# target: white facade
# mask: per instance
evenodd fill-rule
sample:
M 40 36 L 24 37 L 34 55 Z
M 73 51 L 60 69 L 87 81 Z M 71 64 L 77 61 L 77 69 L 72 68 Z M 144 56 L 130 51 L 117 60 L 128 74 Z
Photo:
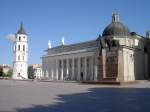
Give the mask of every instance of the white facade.
M 138 80 L 147 79 L 150 77 L 150 70 L 148 69 L 150 65 L 150 42 L 149 38 L 150 33 L 147 33 L 147 37 L 144 37 L 139 35 L 134 32 L 130 32 L 128 28 L 119 21 L 119 15 L 117 14 L 113 14 L 112 18 L 112 22 L 104 29 L 102 36 L 99 36 L 97 39 L 85 42 L 69 45 L 65 45 L 63 44 L 59 46 L 55 47 L 50 47 L 46 50 L 47 54 L 43 56 L 42 57 L 42 64 L 43 74 L 45 78 L 52 80 L 70 80 L 81 81 L 79 80 L 88 81 L 104 81 L 108 80 L 111 81 L 126 82 Z
M 28 79 L 27 69 L 28 65 L 27 63 L 28 59 L 28 43 L 27 38 L 28 38 L 26 33 L 24 31 L 22 23 L 20 27 L 20 28 L 15 37 L 14 45 L 13 56 L 14 60 L 13 58 L 13 79 Z
M 93 53 L 92 52 L 90 53 L 83 53 L 68 55 L 70 56 L 65 55 L 61 56 L 51 57 L 44 58 L 43 63 L 43 72 L 48 79 L 53 80 L 96 80 L 97 74 L 96 75 L 97 71 L 96 72 L 95 67 L 97 67 L 97 65 L 95 61 L 95 57 Z M 45 64 L 45 62 L 49 63 L 50 64 Z
M 42 79 L 43 78 L 42 71 L 42 67 L 36 67 L 34 70 L 34 75 L 36 79 Z
M 89 42 L 81 43 L 87 46 L 87 47 L 81 48 L 80 49 L 80 45 L 72 45 L 72 51 L 69 51 L 70 46 L 63 46 L 67 48 L 65 48 L 59 53 L 51 53 L 51 50 L 54 48 L 48 50 L 50 50 L 49 54 L 42 57 L 42 66 L 44 77 L 51 80 L 79 80 L 77 81 L 84 80 L 97 80 L 97 68 L 96 70 L 97 65 L 96 61 L 97 57 L 98 47 L 95 47 L 99 44 L 97 42 L 93 41 L 94 42 Z M 74 47 L 79 48 L 79 50 L 74 50 L 73 51 Z M 95 46 L 90 46 L 91 44 Z M 90 48 L 89 48 L 88 47 L 92 47 Z
M 98 63 L 99 51 L 101 51 L 102 50 L 99 44 L 97 44 L 101 42 L 95 42 L 96 47 L 92 45 L 94 44 L 89 44 L 92 46 L 88 46 L 88 41 L 85 46 L 84 43 L 79 43 L 74 45 L 62 46 L 54 48 L 51 48 L 47 50 L 48 54 L 42 57 L 42 61 L 43 73 L 45 77 L 51 80 L 74 80 L 78 81 L 82 80 L 87 81 L 92 81 L 100 80 L 99 78 L 98 80 L 98 75 L 101 77 L 101 73 L 98 74 L 98 70 L 103 68 L 98 68 Z M 120 71 L 120 66 L 122 66 L 121 72 L 118 72 L 118 78 L 119 78 L 121 74 L 121 78 L 120 81 L 126 82 L 144 79 L 147 79 L 149 76 L 148 68 L 149 63 L 148 58 L 150 56 L 145 50 L 144 52 L 144 47 L 150 48 L 149 43 L 148 45 L 149 41 L 150 40 L 144 41 L 147 40 L 141 37 L 139 38 L 137 34 L 135 37 L 123 37 L 125 38 L 119 37 L 113 39 L 118 40 L 118 41 L 120 45 L 120 50 L 117 51 L 122 53 L 121 57 L 118 53 L 118 60 L 121 59 L 121 64 L 119 60 L 118 63 L 118 71 Z M 115 54 L 115 47 L 112 47 L 110 51 L 108 48 L 103 49 L 106 50 L 107 54 L 104 58 L 111 57 Z M 106 62 L 103 62 L 103 67 L 105 67 L 103 71 L 103 78 L 111 78 L 106 76 L 105 76 L 107 71 L 106 68 L 107 67 L 104 63 Z M 81 45 L 82 46 L 78 49 L 79 45 Z M 102 60 L 105 61 L 107 60 L 105 59 Z M 80 75 L 83 74 L 83 77 Z M 102 38 L 105 39 L 105 37 Z M 93 41 L 90 42 L 93 43 Z
M 148 53 L 145 51 L 144 50 L 146 47 L 148 51 L 148 48 L 150 48 L 149 44 L 149 40 L 146 39 L 148 38 L 144 38 L 138 35 L 134 35 L 134 37 L 130 38 L 132 37 L 121 38 L 117 38 L 115 39 L 119 40 L 120 45 L 124 46 L 122 50 L 123 54 L 123 60 L 124 72 L 123 70 L 124 74 L 124 81 L 133 81 L 139 79 L 145 79 L 149 76 L 148 69 L 148 63 L 149 65 L 148 57 L 150 57 L 149 53 Z

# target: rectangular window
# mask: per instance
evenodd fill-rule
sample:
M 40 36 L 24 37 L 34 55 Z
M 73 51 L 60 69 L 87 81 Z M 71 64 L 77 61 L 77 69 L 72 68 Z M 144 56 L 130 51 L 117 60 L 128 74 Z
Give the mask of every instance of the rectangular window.
M 25 51 L 25 45 L 23 45 L 23 51 Z
M 21 37 L 19 37 L 19 41 L 21 41 Z
M 18 60 L 20 60 L 20 56 L 18 56 Z
M 18 51 L 20 51 L 20 45 L 18 45 Z

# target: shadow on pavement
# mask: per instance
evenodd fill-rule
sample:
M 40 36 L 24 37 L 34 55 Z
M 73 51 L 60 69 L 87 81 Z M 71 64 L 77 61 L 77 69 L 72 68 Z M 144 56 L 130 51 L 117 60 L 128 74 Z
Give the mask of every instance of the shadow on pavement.
M 34 105 L 30 108 L 25 108 L 21 109 L 17 108 L 16 111 L 19 112 L 150 112 L 150 89 L 146 88 L 91 88 L 93 89 L 89 89 L 89 91 L 85 93 L 74 94 L 66 95 L 58 95 L 58 99 L 56 99 L 60 101 L 55 104 L 51 105 Z

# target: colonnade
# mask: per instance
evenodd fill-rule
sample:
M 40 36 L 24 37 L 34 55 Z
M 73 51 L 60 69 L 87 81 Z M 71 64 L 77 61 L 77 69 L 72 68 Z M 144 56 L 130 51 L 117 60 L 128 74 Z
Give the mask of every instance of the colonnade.
M 85 80 L 83 81 L 88 80 L 97 80 L 97 65 L 95 59 L 95 57 L 93 56 L 84 56 L 80 57 L 66 58 L 61 57 L 53 59 L 51 58 L 53 62 L 53 63 L 48 62 L 50 63 L 48 64 L 53 66 L 50 69 L 48 74 L 51 80 L 71 80 L 80 81 Z M 48 65 L 47 68 L 48 69 L 49 69 Z

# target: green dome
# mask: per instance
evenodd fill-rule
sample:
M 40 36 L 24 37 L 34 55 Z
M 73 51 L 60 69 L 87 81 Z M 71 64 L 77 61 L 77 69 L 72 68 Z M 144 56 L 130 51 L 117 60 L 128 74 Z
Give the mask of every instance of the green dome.
M 130 32 L 128 28 L 120 22 L 113 22 L 107 26 L 104 30 L 102 36 L 126 36 L 130 35 Z

